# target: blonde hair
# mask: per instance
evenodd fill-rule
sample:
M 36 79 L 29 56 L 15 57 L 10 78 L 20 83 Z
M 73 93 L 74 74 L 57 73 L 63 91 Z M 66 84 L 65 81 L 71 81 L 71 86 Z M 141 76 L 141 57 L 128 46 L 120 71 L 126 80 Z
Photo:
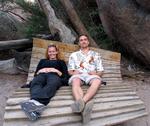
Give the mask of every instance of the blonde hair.
M 51 45 L 47 45 L 49 46 L 47 47 L 45 55 L 46 59 L 49 59 L 48 53 L 48 49 L 52 47 L 54 47 L 58 53 L 56 56 L 56 59 L 60 59 L 60 54 L 59 50 L 56 45 L 52 44 Z

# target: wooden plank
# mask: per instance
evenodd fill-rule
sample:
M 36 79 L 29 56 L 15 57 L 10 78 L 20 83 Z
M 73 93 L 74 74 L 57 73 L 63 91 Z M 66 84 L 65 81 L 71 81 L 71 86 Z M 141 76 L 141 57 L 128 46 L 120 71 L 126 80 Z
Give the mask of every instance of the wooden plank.
M 102 49 L 90 48 L 92 49 L 99 52 L 102 56 L 110 59 L 116 61 L 120 61 L 120 53 L 119 53 L 108 51 Z M 35 38 L 34 37 L 33 42 L 34 47 L 47 48 L 48 45 L 54 43 L 54 42 L 48 40 L 44 40 Z M 58 47 L 68 52 L 70 50 L 72 52 L 73 52 L 79 49 L 79 47 L 72 44 L 69 44 L 57 42 L 57 45 L 61 47 Z
M 39 122 L 39 120 L 35 122 L 30 123 L 25 119 L 20 119 L 16 122 L 20 125 L 17 125 L 17 126 L 21 125 L 19 126 L 60 126 L 58 125 L 62 123 L 62 122 L 66 123 L 64 122 L 69 123 L 71 123 L 73 121 L 74 122 L 81 121 L 81 117 L 79 115 L 75 115 L 73 116 L 68 116 L 64 117 L 66 116 L 63 117 L 61 116 L 58 121 L 58 117 L 50 118 L 50 121 L 49 118 L 43 118 L 42 116 L 43 120 L 40 120 Z M 12 119 L 10 125 L 14 123 L 15 125 L 15 121 L 13 120 Z M 6 126 L 8 125 L 4 123 L 4 126 Z M 8 122 L 9 124 L 9 120 L 5 120 Z M 65 126 L 65 124 L 63 125 Z
M 107 83 L 107 85 L 101 85 L 100 90 L 106 90 L 111 89 L 109 90 L 114 89 L 132 89 L 134 85 L 133 86 L 131 85 L 125 85 L 117 83 L 114 83 L 110 84 L 112 83 Z M 63 86 L 56 92 L 67 92 L 71 91 L 71 86 Z M 22 92 L 27 92 L 30 90 L 27 88 L 23 89 L 25 88 L 19 88 L 13 93 Z M 84 90 L 87 90 L 89 86 L 82 86 L 83 91 Z
M 96 103 L 112 102 L 110 101 L 114 102 L 117 101 L 121 101 L 125 100 L 123 101 L 131 100 L 135 100 L 139 99 L 139 97 L 135 95 L 133 96 L 123 96 L 119 97 L 121 96 L 115 97 L 111 97 L 97 98 L 93 101 Z M 69 100 L 67 102 L 71 100 L 71 104 L 73 101 L 73 99 L 61 99 L 57 99 L 57 102 L 56 100 L 52 100 L 51 102 L 56 105 L 59 104 L 59 100 L 60 102 L 63 101 L 61 102 L 66 102 L 66 100 Z M 20 109 L 20 106 L 18 105 L 14 105 L 16 106 L 8 106 L 4 109 L 9 110 L 15 110 Z
M 92 120 L 89 124 L 90 126 L 95 125 L 93 126 L 98 126 L 95 124 L 99 124 L 103 126 L 106 125 L 110 125 L 117 124 L 119 121 L 120 123 L 131 119 L 136 119 L 134 118 L 145 116 L 146 114 L 145 110 L 141 110 L 141 111 L 130 112 L 121 114 L 114 116 L 112 116 L 99 119 L 101 118 L 99 118 L 95 120 Z
M 38 52 L 33 52 L 32 55 L 33 58 L 45 58 L 45 53 L 39 53 L 41 52 L 36 53 Z M 66 61 L 68 61 L 69 57 L 69 55 L 72 53 L 68 54 L 66 52 L 62 52 L 61 55 L 62 57 L 60 58 L 62 58 Z M 118 66 L 119 64 L 119 62 L 118 61 L 114 62 L 113 61 L 112 63 L 110 58 L 106 59 L 107 58 L 103 59 L 103 56 L 102 58 L 102 62 L 105 61 L 106 60 L 107 62 L 107 63 L 111 64 L 115 64 L 115 62 Z M 104 63 L 105 63 L 106 62 L 104 62 Z
M 110 71 L 112 72 L 112 73 L 116 71 L 120 71 L 120 66 L 112 67 L 108 66 L 107 68 L 105 65 L 104 69 L 104 73 L 106 73 Z M 36 63 L 32 64 L 31 63 L 30 72 L 35 72 L 37 65 Z
M 103 76 L 103 78 L 120 78 L 121 76 L 121 74 L 119 73 L 105 73 Z M 34 77 L 34 73 L 29 73 L 28 76 L 29 77 L 33 78 Z
M 120 70 L 120 66 L 111 66 L 107 65 L 109 66 L 104 66 L 104 71 L 111 70 Z M 31 62 L 30 69 L 34 69 L 35 70 L 37 66 L 37 63 L 33 63 L 33 65 Z
M 119 71 L 119 67 L 118 70 L 115 71 L 113 69 L 110 69 L 108 70 L 106 69 L 103 75 L 103 78 L 105 78 L 105 77 L 110 77 L 111 79 L 112 77 L 114 78 L 115 76 L 116 78 L 120 78 L 121 77 L 121 72 Z M 28 78 L 30 78 L 31 81 L 33 79 L 34 72 L 36 70 L 36 67 L 33 68 L 31 69 L 30 68 L 29 75 L 28 75 Z M 35 66 L 35 64 L 34 65 Z M 32 67 L 33 67 L 33 66 Z M 115 68 L 114 68 L 115 69 Z
M 121 72 L 118 68 L 118 70 L 116 69 L 112 70 L 113 69 L 107 69 L 109 70 L 105 70 L 104 73 L 105 74 L 121 74 Z M 31 71 L 30 69 L 29 74 L 34 74 L 34 71 Z M 33 69 L 33 68 L 32 67 L 32 69 Z
M 117 76 L 114 74 L 110 74 L 113 76 L 108 75 L 104 75 L 103 77 L 103 81 L 107 81 L 105 82 L 110 81 L 122 81 L 122 77 L 119 73 Z M 30 76 L 30 74 L 28 75 L 27 84 L 31 83 L 29 82 L 32 81 L 33 77 L 34 76 Z M 34 75 L 33 73 L 32 75 Z
M 113 97 L 117 97 L 117 95 L 120 95 L 120 97 L 125 96 L 133 96 L 137 93 L 129 91 L 124 92 L 126 91 L 122 92 L 121 91 L 119 92 L 115 93 L 117 92 L 112 92 L 106 93 L 106 92 L 95 94 L 97 95 L 93 98 L 98 98 Z M 9 99 L 7 102 L 8 106 L 10 104 L 18 104 L 22 101 L 27 100 L 25 99 L 30 99 L 26 97 L 29 97 L 29 92 L 28 94 L 24 94 L 17 96 L 14 95 L 10 98 Z M 53 100 L 55 100 L 60 99 L 58 100 L 64 99 L 65 100 L 74 98 L 71 96 L 73 95 L 63 95 L 55 94 L 57 95 L 53 98 L 51 99 Z
M 119 88 L 121 89 L 117 88 L 116 89 L 114 88 L 106 89 L 106 90 L 101 88 L 101 89 L 98 90 L 97 94 L 102 93 L 107 93 L 120 92 L 125 92 L 134 91 L 132 89 L 126 88 L 121 88 L 123 89 Z M 72 91 L 70 90 L 68 91 L 57 91 L 56 95 L 72 95 Z M 12 95 L 16 96 L 15 95 L 25 94 L 29 94 L 29 92 L 24 92 L 22 93 L 18 92 L 20 93 L 16 92 L 16 93 Z M 87 90 L 86 88 L 84 91 L 84 94 Z
M 122 80 L 121 76 L 120 78 L 103 78 L 103 81 L 107 81 L 105 82 L 110 81 L 122 81 Z
M 42 120 L 41 120 L 34 122 L 30 123 L 26 120 L 20 119 L 16 122 L 20 125 L 14 125 L 12 126 L 17 126 L 21 125 L 22 126 L 27 126 L 25 125 L 32 126 L 30 125 L 35 126 L 39 126 L 37 125 L 46 126 L 67 126 L 65 125 L 72 126 L 81 126 L 83 125 L 81 121 L 81 116 L 77 115 L 73 115 L 75 116 L 60 116 L 58 120 L 58 117 L 47 118 L 43 118 L 42 116 Z M 89 126 L 103 126 L 109 124 L 115 124 L 117 123 L 117 119 L 119 119 L 119 122 L 126 121 L 126 120 L 135 118 L 140 117 L 144 115 L 145 111 L 141 110 L 142 111 L 137 111 L 130 113 L 121 114 L 114 116 L 113 117 L 115 118 L 112 118 L 112 116 L 108 117 L 110 116 L 104 118 L 100 118 L 92 119 L 88 125 Z M 12 124 L 16 124 L 15 121 L 16 120 L 5 120 L 8 122 L 3 124 L 5 125 L 3 126 L 10 126 Z
M 129 86 L 130 88 L 134 86 L 135 85 L 130 85 L 130 83 L 126 83 L 122 81 L 109 81 L 108 79 L 107 84 L 105 87 L 105 85 L 101 85 L 101 87 L 103 87 L 107 88 L 107 87 L 110 88 L 108 87 L 112 88 L 110 87 L 116 87 Z M 62 89 L 67 90 L 69 89 L 70 91 L 71 87 L 72 86 L 63 86 L 58 90 L 64 90 Z M 30 90 L 28 88 L 19 88 L 15 91 L 23 91 Z M 89 86 L 82 86 L 82 88 L 86 88 Z
M 129 99 L 131 100 L 126 99 L 122 99 L 120 103 L 120 100 L 115 100 L 117 101 L 112 102 L 108 100 L 101 102 L 97 102 L 96 99 L 93 107 L 93 111 L 94 113 L 111 110 L 118 109 L 122 108 L 123 107 L 127 108 L 135 105 L 141 105 L 144 103 L 141 100 L 137 99 Z M 66 100 L 68 101 L 60 100 L 61 101 L 56 100 L 58 101 L 52 101 L 47 107 L 45 112 L 44 110 L 43 117 L 50 116 L 50 117 L 59 116 L 65 114 L 63 115 L 69 114 L 73 114 L 71 110 L 70 105 L 71 104 L 73 103 L 73 100 Z M 16 111 L 14 116 L 12 117 L 15 118 L 19 118 L 26 117 L 25 115 L 20 113 L 21 112 L 17 110 L 21 110 L 20 106 L 16 106 L 18 107 L 14 109 L 12 106 L 12 109 L 7 109 L 5 116 L 5 119 L 12 118 L 11 116 L 12 116 L 11 113 L 12 115 L 12 110 L 15 110 Z M 104 116 L 106 115 L 104 114 L 100 115 L 99 116 L 99 117 L 103 115 Z M 112 114 L 111 112 L 110 114 Z M 68 113 L 65 113 L 66 112 Z
M 115 120 L 116 122 L 116 119 L 120 116 L 124 117 L 123 119 L 130 117 L 131 120 L 133 118 L 133 114 L 134 116 L 135 117 L 134 113 L 138 114 L 138 116 L 136 115 L 137 117 L 142 116 L 144 116 L 144 112 L 146 112 L 141 108 L 142 109 L 138 108 L 138 109 L 131 108 L 129 109 L 128 109 L 124 112 L 115 111 L 115 113 L 113 113 L 113 116 L 105 116 L 101 118 L 102 117 L 98 118 L 93 118 L 93 116 L 94 112 L 92 115 L 92 119 L 90 123 L 87 125 L 91 124 L 92 126 L 94 122 L 95 123 L 96 120 L 103 120 L 103 124 L 104 123 L 108 124 L 108 119 L 109 121 L 110 123 L 110 120 L 113 121 Z M 79 115 L 75 115 L 75 114 L 71 116 L 66 114 L 64 115 L 66 116 L 61 115 L 63 116 L 60 116 L 59 121 L 55 121 L 59 119 L 58 118 L 57 116 L 48 116 L 50 115 L 46 116 L 49 118 L 47 118 L 43 116 L 42 117 L 43 120 L 42 121 L 46 122 L 45 118 L 46 119 L 49 119 L 50 122 L 46 124 L 53 125 L 63 125 L 65 126 L 66 122 L 68 124 L 72 123 L 71 124 L 76 122 L 80 122 L 82 125 L 81 121 L 81 117 Z M 45 115 L 50 113 L 44 113 L 44 115 Z M 9 121 L 9 119 L 5 120 L 8 121 Z M 131 110 L 130 111 L 130 112 L 127 111 Z M 108 113 L 107 113 L 108 115 L 110 114 Z M 22 118 L 26 119 L 23 117 L 22 117 Z M 21 118 L 18 119 L 21 120 Z M 38 124 L 38 122 L 35 123 Z M 131 112 L 132 109 L 132 114 Z M 67 121 L 66 119 L 67 116 Z M 123 118 L 118 118 L 121 119 Z M 112 113 L 111 111 L 110 113 Z M 106 113 L 104 114 L 106 115 Z M 61 117 L 61 121 L 60 119 Z M 93 125 L 95 126 L 95 124 Z
M 129 91 L 125 92 L 118 92 L 104 93 L 96 94 L 94 98 L 100 98 L 111 97 L 115 97 L 119 95 L 120 97 L 123 96 L 133 96 L 137 93 L 134 92 Z M 13 97 L 7 100 L 7 105 L 16 105 L 23 101 L 27 100 L 30 98 L 26 96 L 22 97 L 14 97 L 13 99 Z M 56 93 L 55 97 L 52 98 L 52 100 L 62 99 L 64 100 L 67 99 L 65 100 L 69 99 L 73 99 L 73 96 L 71 95 L 57 95 Z
M 125 84 L 123 82 L 122 79 L 120 80 L 121 79 L 117 80 L 107 80 L 106 82 L 108 87 L 108 85 L 117 85 L 120 86 Z M 128 84 L 127 82 L 125 85 Z M 103 79 L 103 81 L 104 81 L 104 80 Z
M 108 85 L 104 86 L 106 85 L 101 85 L 100 90 L 105 90 L 120 89 L 131 89 L 134 87 L 131 85 L 124 85 L 115 84 L 111 85 L 107 86 Z M 18 88 L 13 94 L 14 96 L 14 94 L 23 93 L 29 93 L 29 88 L 24 88 L 26 89 L 22 88 Z M 71 86 L 64 86 L 60 88 L 57 92 L 70 92 L 71 90 Z M 88 90 L 86 89 L 90 86 L 82 86 L 83 91 L 84 90 Z
M 129 92 L 133 90 L 131 89 L 120 89 L 118 90 L 120 91 L 111 89 L 109 90 L 101 90 L 97 92 L 97 96 L 99 94 L 109 93 L 118 92 L 118 93 L 120 92 L 124 93 L 122 92 Z M 22 93 L 18 93 L 12 94 L 14 95 L 10 98 L 12 98 L 15 97 L 13 98 L 18 97 L 29 97 L 30 96 L 29 92 L 26 92 Z M 72 95 L 72 92 L 70 91 L 68 92 L 57 92 L 56 95 L 57 96 L 61 95 L 62 96 L 68 95 Z M 84 93 L 86 92 L 85 90 Z
M 111 62 L 111 61 L 108 61 L 109 60 L 105 61 L 102 59 L 102 62 L 104 66 L 106 65 L 106 66 L 120 66 L 120 62 Z M 36 56 L 36 54 L 33 55 L 33 57 L 31 58 L 31 62 L 32 60 L 38 63 L 37 61 L 38 60 L 39 62 L 40 58 Z M 69 57 L 65 57 L 66 62 L 69 59 Z M 40 54 L 41 55 L 41 57 L 45 57 L 43 56 L 44 54 L 43 55 Z M 39 53 L 40 53 L 40 52 Z

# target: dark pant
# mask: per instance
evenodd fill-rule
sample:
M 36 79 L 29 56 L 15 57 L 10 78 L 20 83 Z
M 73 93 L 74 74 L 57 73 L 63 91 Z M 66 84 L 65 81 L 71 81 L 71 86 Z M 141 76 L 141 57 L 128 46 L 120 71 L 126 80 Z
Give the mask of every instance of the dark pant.
M 45 105 L 47 105 L 52 97 L 54 96 L 56 92 L 62 85 L 60 77 L 57 74 L 53 73 L 44 73 L 40 74 L 35 77 L 34 78 L 31 84 L 30 90 L 31 98 L 32 99 L 36 100 Z

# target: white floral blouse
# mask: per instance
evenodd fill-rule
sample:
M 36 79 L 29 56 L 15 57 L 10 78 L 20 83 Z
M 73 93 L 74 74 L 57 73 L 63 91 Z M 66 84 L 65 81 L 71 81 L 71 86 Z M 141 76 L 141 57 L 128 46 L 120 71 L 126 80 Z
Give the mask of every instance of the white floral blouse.
M 68 70 L 78 70 L 83 73 L 87 73 L 91 71 L 104 71 L 104 69 L 102 65 L 102 61 L 100 56 L 97 52 L 90 50 L 87 54 L 83 54 L 81 50 L 76 52 L 75 52 L 70 55 L 68 65 Z

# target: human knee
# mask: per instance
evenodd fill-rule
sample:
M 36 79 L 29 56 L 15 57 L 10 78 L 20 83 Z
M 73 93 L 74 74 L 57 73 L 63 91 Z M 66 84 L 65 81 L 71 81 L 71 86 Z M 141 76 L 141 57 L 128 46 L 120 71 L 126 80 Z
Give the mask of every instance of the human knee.
M 93 84 L 99 86 L 101 85 L 101 80 L 98 78 L 94 78 L 96 79 L 91 80 L 90 84 L 92 85 Z
M 80 86 L 81 85 L 81 81 L 80 78 L 74 78 L 72 81 L 72 86 L 77 87 L 75 86 Z

